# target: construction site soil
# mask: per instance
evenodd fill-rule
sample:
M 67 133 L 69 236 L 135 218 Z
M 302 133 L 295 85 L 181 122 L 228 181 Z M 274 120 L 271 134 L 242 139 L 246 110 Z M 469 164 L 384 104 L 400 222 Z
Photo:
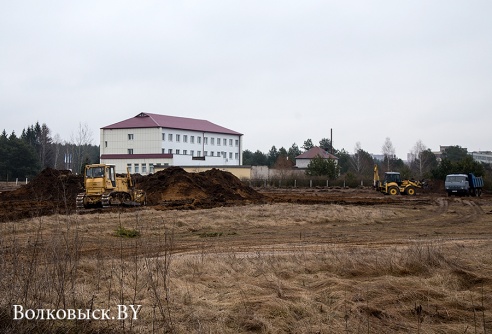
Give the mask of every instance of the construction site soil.
M 171 167 L 148 176 L 134 175 L 133 177 L 136 187 L 145 191 L 147 195 L 147 205 L 157 210 L 178 209 L 187 210 L 239 205 L 284 202 L 303 204 L 340 204 L 369 205 L 406 203 L 415 204 L 428 201 L 428 197 L 443 196 L 442 192 L 435 193 L 423 190 L 416 196 L 386 196 L 375 191 L 369 187 L 352 189 L 337 187 L 307 188 L 303 189 L 293 188 L 252 188 L 230 173 L 216 169 L 198 173 L 189 173 L 178 167 Z M 69 214 L 76 212 L 75 203 L 76 196 L 83 191 L 83 177 L 79 175 L 73 175 L 68 171 L 46 168 L 27 184 L 15 189 L 0 189 L 0 221 L 9 221 L 58 213 Z M 96 212 L 104 209 L 82 210 L 77 213 L 82 214 Z

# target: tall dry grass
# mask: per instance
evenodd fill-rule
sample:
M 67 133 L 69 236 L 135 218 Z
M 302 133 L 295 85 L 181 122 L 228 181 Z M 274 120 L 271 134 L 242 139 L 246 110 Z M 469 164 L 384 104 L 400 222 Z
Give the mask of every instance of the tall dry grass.
M 58 215 L 0 224 L 0 288 L 3 293 L 0 299 L 0 331 L 4 333 L 113 333 L 117 332 L 154 333 L 236 333 L 241 332 L 290 333 L 484 333 L 492 331 L 491 291 L 492 255 L 490 242 L 469 244 L 457 240 L 442 238 L 401 238 L 404 232 L 392 227 L 394 214 L 379 208 L 328 206 L 312 206 L 312 214 L 298 215 L 307 207 L 290 205 L 267 205 L 194 211 L 156 211 L 147 209 L 133 212 L 112 212 L 83 215 Z M 137 319 L 90 321 L 60 321 L 12 320 L 12 307 L 15 303 L 31 309 L 115 309 L 117 304 L 142 305 Z M 139 237 L 129 238 L 117 236 L 118 227 L 138 231 Z M 395 213 L 400 218 L 408 219 L 416 209 Z M 329 237 L 336 233 L 339 242 L 320 242 Z M 381 235 L 382 243 L 367 240 Z

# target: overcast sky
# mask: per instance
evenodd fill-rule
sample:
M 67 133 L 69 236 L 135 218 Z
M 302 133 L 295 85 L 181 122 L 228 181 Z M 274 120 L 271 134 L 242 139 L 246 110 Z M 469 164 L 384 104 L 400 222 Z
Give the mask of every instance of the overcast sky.
M 316 144 L 323 138 L 329 138 L 332 128 L 334 147 L 352 152 L 357 142 L 368 152 L 380 155 L 386 138 L 390 138 L 398 157 L 405 159 L 418 140 L 434 151 L 441 145 L 459 145 L 471 151 L 492 149 L 492 0 L 396 1 L 250 1 L 103 1 L 42 1 L 0 1 L 0 129 L 20 135 L 22 130 L 38 121 L 45 124 L 67 142 L 82 123 L 92 130 L 95 145 L 99 145 L 99 129 L 144 112 L 205 119 L 244 134 L 244 149 L 266 152 L 273 146 L 289 148 L 295 142 L 300 148 L 308 137 Z

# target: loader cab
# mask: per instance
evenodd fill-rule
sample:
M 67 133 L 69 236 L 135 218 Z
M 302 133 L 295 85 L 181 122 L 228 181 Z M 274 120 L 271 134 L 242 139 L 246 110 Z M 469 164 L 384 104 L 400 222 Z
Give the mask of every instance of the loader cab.
M 396 172 L 386 172 L 385 175 L 383 183 L 385 184 L 387 183 L 394 182 L 398 184 L 399 187 L 402 183 L 400 173 Z

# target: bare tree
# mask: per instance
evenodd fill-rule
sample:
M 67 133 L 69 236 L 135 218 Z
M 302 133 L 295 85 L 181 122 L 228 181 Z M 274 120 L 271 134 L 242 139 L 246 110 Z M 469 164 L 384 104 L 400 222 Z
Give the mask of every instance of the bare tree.
M 385 142 L 382 147 L 382 152 L 384 156 L 387 161 L 387 169 L 389 172 L 390 168 L 390 160 L 393 159 L 394 159 L 395 155 L 395 148 L 394 148 L 390 138 L 388 137 L 387 136 Z
M 372 173 L 374 163 L 373 159 L 370 154 L 362 149 L 360 142 L 357 142 L 354 149 L 354 154 L 350 157 L 350 161 L 353 169 L 359 177 L 360 176 L 370 174 Z
M 357 142 L 354 149 L 354 155 L 353 155 L 351 160 L 352 162 L 352 164 L 357 174 L 360 175 L 362 167 L 361 166 L 361 158 L 359 152 L 362 150 L 360 142 Z
M 80 172 L 85 159 L 86 161 L 88 157 L 88 149 L 91 144 L 93 139 L 92 136 L 92 132 L 86 123 L 80 123 L 76 134 L 72 133 L 71 138 L 71 143 L 73 144 L 74 156 L 74 161 L 73 166 L 74 164 L 76 172 Z
M 421 140 L 418 140 L 413 149 L 412 154 L 414 158 L 411 164 L 412 170 L 417 171 L 421 180 L 425 175 L 427 173 L 433 168 L 437 166 L 437 161 L 435 155 L 423 144 Z
M 422 152 L 424 152 L 427 148 L 420 139 L 416 142 L 416 143 L 413 149 L 412 153 L 414 157 L 414 160 L 417 164 L 420 178 L 422 178 L 423 172 Z
M 62 142 L 61 138 L 59 134 L 56 134 L 53 138 L 52 144 L 53 144 L 54 165 L 55 170 L 56 169 L 59 169 L 60 152 L 61 148 Z
M 51 147 L 52 139 L 50 135 L 50 130 L 44 122 L 39 129 L 39 136 L 38 140 L 39 146 L 39 156 L 41 165 L 43 168 L 52 165 L 50 160 L 52 160 L 53 156 L 51 151 Z

